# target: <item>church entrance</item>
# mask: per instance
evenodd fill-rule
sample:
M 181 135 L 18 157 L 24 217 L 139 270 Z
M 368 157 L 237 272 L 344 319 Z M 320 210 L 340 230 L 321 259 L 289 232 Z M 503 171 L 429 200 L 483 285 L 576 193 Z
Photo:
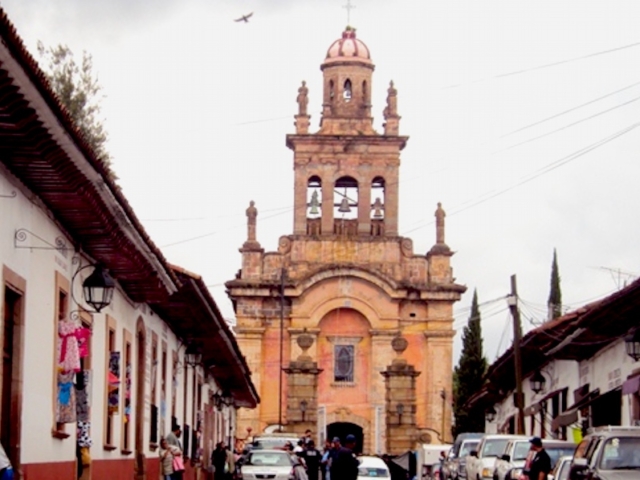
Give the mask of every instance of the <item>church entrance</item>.
M 335 437 L 339 437 L 342 444 L 344 444 L 346 436 L 350 434 L 356 436 L 356 445 L 354 448 L 354 453 L 362 453 L 364 437 L 362 427 L 352 423 L 346 422 L 335 422 L 327 426 L 327 439 L 331 440 Z

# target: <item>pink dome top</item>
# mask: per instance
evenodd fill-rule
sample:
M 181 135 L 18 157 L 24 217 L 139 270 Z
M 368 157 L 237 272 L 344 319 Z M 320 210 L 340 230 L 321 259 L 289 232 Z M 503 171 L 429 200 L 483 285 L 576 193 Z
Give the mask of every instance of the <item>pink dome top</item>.
M 370 52 L 367 46 L 360 40 L 356 38 L 356 30 L 348 26 L 343 33 L 341 38 L 335 41 L 329 48 L 326 56 L 325 63 L 341 62 L 353 60 L 367 64 L 371 64 Z

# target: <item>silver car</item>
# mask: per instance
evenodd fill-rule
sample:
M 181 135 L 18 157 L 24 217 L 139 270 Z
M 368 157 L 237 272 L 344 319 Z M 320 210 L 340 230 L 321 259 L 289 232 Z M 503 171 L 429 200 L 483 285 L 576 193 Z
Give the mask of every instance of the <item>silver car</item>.
M 280 450 L 275 450 L 261 449 L 259 450 L 253 450 L 249 452 L 241 468 L 241 472 L 242 480 L 293 480 L 293 461 L 291 455 L 287 452 Z

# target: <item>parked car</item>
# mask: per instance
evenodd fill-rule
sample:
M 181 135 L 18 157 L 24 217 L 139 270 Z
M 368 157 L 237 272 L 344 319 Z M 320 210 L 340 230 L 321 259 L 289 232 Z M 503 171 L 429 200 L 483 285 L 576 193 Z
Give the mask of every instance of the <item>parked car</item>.
M 507 445 L 505 453 L 496 460 L 494 476 L 494 480 L 515 480 L 519 479 L 531 446 L 529 440 L 516 439 L 512 441 Z M 551 439 L 543 439 L 543 445 L 551 460 L 551 465 L 554 466 L 558 459 L 563 456 L 569 455 L 573 455 L 576 446 L 573 442 Z
M 373 456 L 361 456 L 357 458 L 360 462 L 358 470 L 358 480 L 369 480 L 381 478 L 386 479 L 390 479 L 390 472 L 388 467 L 384 461 L 381 458 Z
M 576 449 L 569 473 L 569 480 L 597 479 L 602 480 L 637 480 L 640 476 L 640 427 L 624 427 L 608 426 L 597 428 L 583 439 Z
M 248 453 L 240 471 L 242 480 L 260 480 L 264 479 L 281 480 L 291 480 L 293 465 L 292 457 L 289 453 L 282 450 L 266 449 L 253 450 Z
M 472 450 L 476 450 L 481 438 L 484 434 L 482 433 L 463 433 L 458 435 L 450 451 L 444 466 L 444 472 L 445 480 L 461 480 L 466 478 L 466 458 Z
M 549 476 L 549 480 L 568 480 L 569 476 L 569 471 L 573 457 L 568 455 L 567 456 L 563 456 L 558 459 L 552 472 Z
M 253 442 L 251 442 L 251 450 L 264 449 L 284 449 L 286 443 L 290 443 L 295 447 L 300 438 L 290 434 L 267 434 L 254 437 Z
M 478 445 L 477 450 L 472 451 L 466 459 L 467 480 L 475 480 L 492 479 L 494 471 L 496 459 L 504 453 L 508 443 L 516 438 L 527 440 L 527 437 L 522 436 L 499 434 L 488 434 L 483 436 Z

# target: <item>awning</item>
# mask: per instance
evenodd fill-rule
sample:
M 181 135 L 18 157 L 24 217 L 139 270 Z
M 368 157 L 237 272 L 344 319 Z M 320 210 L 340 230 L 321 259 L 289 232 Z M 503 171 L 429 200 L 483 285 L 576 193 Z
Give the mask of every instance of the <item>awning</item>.
M 586 394 L 566 410 L 552 420 L 552 431 L 555 431 L 562 427 L 570 425 L 578 421 L 578 411 L 590 405 L 595 400 L 600 397 L 600 389 L 594 389 L 594 390 Z
M 634 394 L 640 392 L 640 373 L 638 373 L 633 376 L 629 378 L 623 383 L 622 388 L 622 395 L 630 394 Z

